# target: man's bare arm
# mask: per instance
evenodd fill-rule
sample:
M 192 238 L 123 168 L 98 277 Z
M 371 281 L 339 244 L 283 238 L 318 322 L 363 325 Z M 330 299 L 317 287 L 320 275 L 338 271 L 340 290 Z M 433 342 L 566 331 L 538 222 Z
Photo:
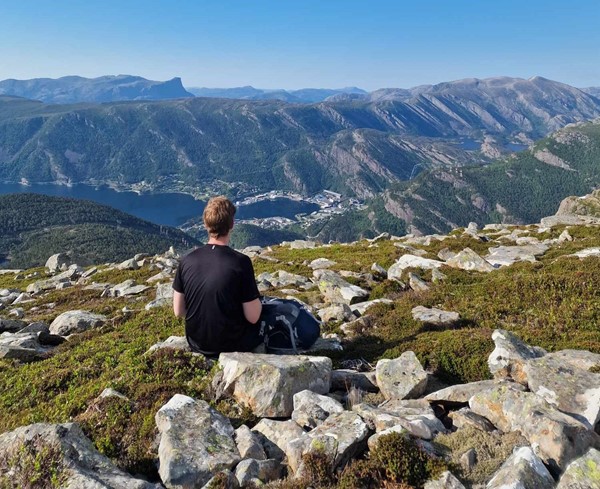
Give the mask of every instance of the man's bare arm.
M 173 306 L 174 314 L 178 317 L 185 317 L 187 312 L 186 307 L 185 298 L 184 294 L 180 293 L 181 292 L 174 291 L 173 298 Z
M 247 321 L 253 324 L 257 323 L 260 318 L 261 313 L 262 309 L 262 305 L 259 298 L 249 302 L 243 303 L 243 309 L 244 315 Z

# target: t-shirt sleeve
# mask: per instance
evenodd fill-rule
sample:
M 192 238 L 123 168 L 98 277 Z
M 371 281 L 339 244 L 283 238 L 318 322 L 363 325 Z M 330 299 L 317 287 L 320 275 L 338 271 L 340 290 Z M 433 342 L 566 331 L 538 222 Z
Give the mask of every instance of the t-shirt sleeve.
M 177 269 L 172 287 L 174 290 L 180 293 L 184 293 L 182 275 L 181 271 L 182 267 L 180 263 Z
M 244 257 L 242 264 L 241 291 L 241 299 L 243 303 L 249 302 L 260 297 L 260 293 L 259 293 L 255 279 L 253 267 L 251 260 L 247 257 Z

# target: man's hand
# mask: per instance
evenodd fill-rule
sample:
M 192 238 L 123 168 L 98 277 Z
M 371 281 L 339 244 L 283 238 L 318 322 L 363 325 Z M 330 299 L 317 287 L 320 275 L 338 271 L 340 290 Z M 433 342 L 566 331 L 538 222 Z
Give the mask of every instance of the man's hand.
M 174 291 L 173 300 L 173 308 L 175 316 L 180 317 L 185 317 L 187 312 L 186 307 L 185 298 L 184 294 L 180 293 L 181 292 Z
M 243 309 L 244 315 L 247 321 L 253 324 L 257 323 L 260 318 L 261 313 L 262 309 L 262 304 L 258 298 L 249 302 L 243 303 Z

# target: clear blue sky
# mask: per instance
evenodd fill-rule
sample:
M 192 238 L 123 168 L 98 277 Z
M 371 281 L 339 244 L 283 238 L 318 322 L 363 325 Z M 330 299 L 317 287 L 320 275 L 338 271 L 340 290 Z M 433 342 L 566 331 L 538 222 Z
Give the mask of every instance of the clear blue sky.
M 181 76 L 186 86 L 227 87 L 249 85 L 265 88 L 338 87 L 354 85 L 370 90 L 382 87 L 405 87 L 463 78 L 504 75 L 524 77 L 539 75 L 578 86 L 600 86 L 600 0 L 434 0 L 430 1 L 278 0 L 169 0 L 71 0 L 0 0 L 0 78 L 55 77 L 72 74 L 91 76 L 127 73 L 160 80 Z

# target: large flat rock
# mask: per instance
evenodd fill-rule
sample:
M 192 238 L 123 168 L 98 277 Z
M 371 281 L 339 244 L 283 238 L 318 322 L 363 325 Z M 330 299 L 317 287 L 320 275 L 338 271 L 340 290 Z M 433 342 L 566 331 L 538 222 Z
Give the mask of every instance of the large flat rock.
M 407 399 L 420 397 L 424 392 L 427 386 L 428 376 L 416 356 L 411 350 L 403 353 L 400 357 L 392 360 L 388 359 L 383 359 L 378 361 L 376 367 L 376 377 L 377 383 L 385 399 Z
M 255 415 L 263 417 L 290 417 L 294 409 L 293 398 L 294 394 L 307 389 L 318 394 L 326 394 L 330 391 L 332 363 L 330 358 L 298 355 L 275 355 L 244 353 L 222 353 L 219 358 L 219 364 L 222 369 L 222 375 L 218 385 L 218 391 L 231 395 L 241 404 L 251 409 Z
M 102 315 L 92 313 L 87 311 L 79 310 L 75 310 L 71 311 L 68 311 L 58 316 L 50 325 L 50 332 L 57 335 L 64 336 L 85 331 L 89 329 L 101 326 L 106 322 L 106 317 Z

